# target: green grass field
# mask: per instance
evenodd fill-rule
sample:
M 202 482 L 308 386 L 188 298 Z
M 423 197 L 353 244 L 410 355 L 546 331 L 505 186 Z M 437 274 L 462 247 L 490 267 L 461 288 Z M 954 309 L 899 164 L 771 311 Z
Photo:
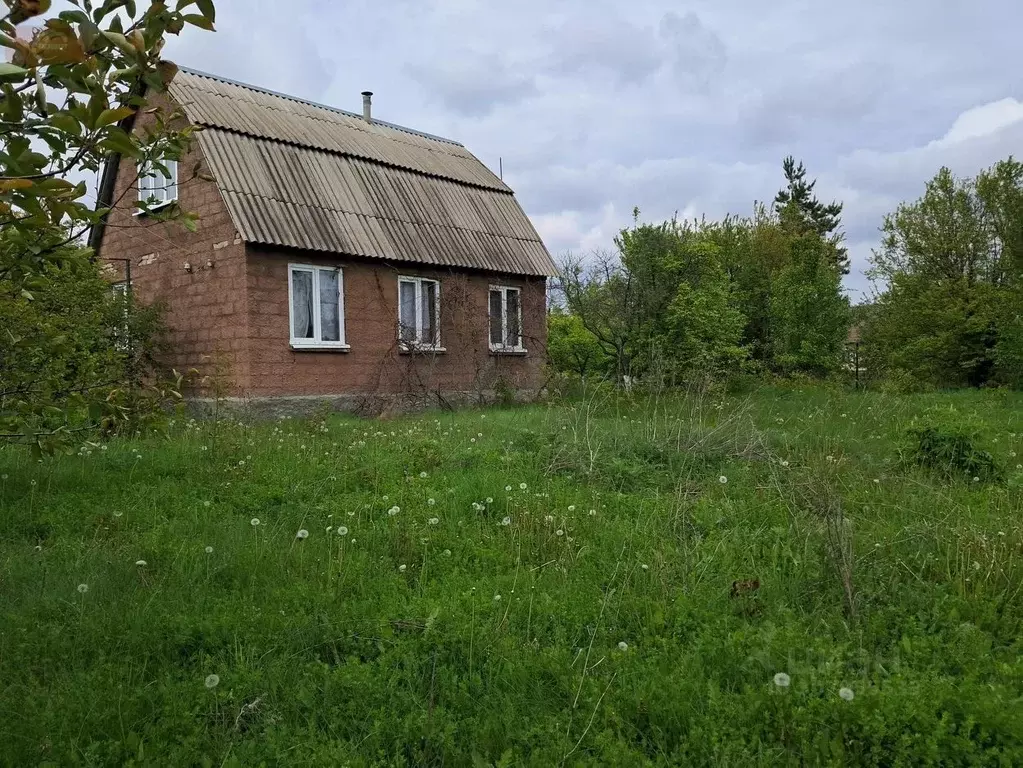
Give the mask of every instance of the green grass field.
M 628 403 L 603 394 L 564 404 L 370 421 L 345 418 L 248 426 L 177 421 L 168 437 L 110 442 L 75 455 L 37 461 L 21 450 L 0 450 L 0 760 L 7 765 L 534 765 L 1023 764 L 1023 395 L 997 392 L 912 396 L 770 389 L 747 396 L 669 398 Z M 902 456 L 914 424 L 971 423 L 1003 472 L 1000 480 L 949 477 L 914 466 Z

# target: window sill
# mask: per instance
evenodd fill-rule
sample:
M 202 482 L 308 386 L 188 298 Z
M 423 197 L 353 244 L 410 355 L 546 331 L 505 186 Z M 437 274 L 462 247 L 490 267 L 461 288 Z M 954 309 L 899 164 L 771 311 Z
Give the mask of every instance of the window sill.
M 302 344 L 290 343 L 291 350 L 295 352 L 324 352 L 347 353 L 352 349 L 349 344 Z
M 522 357 L 528 355 L 528 350 L 524 348 L 518 348 L 496 347 L 491 346 L 490 349 L 490 354 L 496 356 L 518 356 Z
M 408 355 L 416 355 L 443 354 L 447 352 L 446 348 L 434 346 L 415 346 L 399 345 L 399 354 Z
M 170 206 L 177 202 L 176 198 L 148 206 L 150 207 L 146 210 L 138 209 L 134 210 L 132 214 L 134 216 L 144 216 Z

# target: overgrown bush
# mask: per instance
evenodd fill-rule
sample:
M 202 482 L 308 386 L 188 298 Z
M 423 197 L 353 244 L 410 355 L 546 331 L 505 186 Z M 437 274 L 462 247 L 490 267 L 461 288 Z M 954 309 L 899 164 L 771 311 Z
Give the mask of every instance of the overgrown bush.
M 992 453 L 981 447 L 983 436 L 978 420 L 970 414 L 964 414 L 951 409 L 928 412 L 920 422 L 909 429 L 910 444 L 903 452 L 904 461 L 929 470 L 950 481 L 957 480 L 989 483 L 1004 480 L 1004 473 Z
M 31 283 L 32 291 L 20 290 L 8 280 L 0 280 L 0 423 L 0 431 L 7 440 L 29 444 L 42 452 L 81 442 L 99 433 L 132 433 L 158 422 L 167 402 L 175 399 L 176 387 L 162 381 L 155 361 L 160 349 L 161 307 L 136 305 L 129 293 L 114 290 L 95 263 L 71 256 L 46 267 Z

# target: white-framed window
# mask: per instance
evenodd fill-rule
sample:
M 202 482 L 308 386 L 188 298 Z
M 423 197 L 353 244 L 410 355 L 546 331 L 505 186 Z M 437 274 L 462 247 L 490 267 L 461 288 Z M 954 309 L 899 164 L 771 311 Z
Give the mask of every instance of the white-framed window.
M 165 176 L 162 170 L 148 163 L 140 164 L 138 170 L 139 176 L 138 180 L 139 200 L 149 203 L 150 208 L 168 204 L 177 200 L 178 184 L 178 161 L 169 158 L 162 161 L 162 165 L 166 167 L 169 176 Z
M 422 277 L 398 277 L 399 330 L 398 337 L 402 346 L 407 349 L 440 350 L 440 282 Z
M 513 351 L 524 352 L 522 341 L 521 291 L 518 287 L 502 286 L 490 286 L 489 293 L 489 343 L 492 351 Z
M 343 276 L 341 268 L 296 264 L 289 264 L 289 291 L 290 343 L 293 348 L 322 349 L 348 349 L 345 339 Z

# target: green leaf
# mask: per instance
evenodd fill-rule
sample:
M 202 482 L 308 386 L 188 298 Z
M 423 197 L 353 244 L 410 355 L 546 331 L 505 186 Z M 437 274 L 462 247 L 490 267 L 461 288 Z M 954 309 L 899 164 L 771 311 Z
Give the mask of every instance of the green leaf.
M 215 22 L 215 9 L 213 0 L 197 0 L 197 6 L 201 14 L 212 22 Z
M 50 117 L 50 125 L 56 129 L 65 133 L 77 136 L 81 136 L 81 124 L 69 112 L 60 112 Z
M 98 144 L 100 148 L 120 154 L 129 156 L 135 158 L 140 158 L 142 155 L 141 151 L 124 130 L 116 126 L 112 126 L 108 129 L 106 137 Z
M 182 18 L 186 22 L 203 29 L 210 31 L 215 31 L 213 22 L 205 16 L 197 14 L 184 14 Z
M 28 70 L 24 68 L 7 62 L 0 63 L 0 78 L 20 79 L 28 74 Z
M 134 114 L 134 110 L 129 107 L 120 107 L 112 109 L 108 109 L 102 112 L 99 116 L 94 127 L 99 128 L 118 122 Z

